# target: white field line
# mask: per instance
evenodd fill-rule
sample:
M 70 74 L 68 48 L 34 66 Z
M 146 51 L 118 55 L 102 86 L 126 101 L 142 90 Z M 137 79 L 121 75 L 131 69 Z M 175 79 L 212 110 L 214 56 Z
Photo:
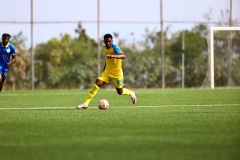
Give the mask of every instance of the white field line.
M 131 106 L 113 107 L 114 109 L 123 108 L 152 108 L 169 107 L 208 107 L 213 106 L 211 107 L 218 106 L 240 106 L 240 104 L 213 104 L 203 105 L 193 104 L 191 105 L 169 105 L 153 106 Z M 7 107 L 9 108 L 0 108 L 0 110 L 68 110 L 75 109 L 75 107 L 11 107 L 13 108 Z M 87 109 L 95 109 L 99 107 L 97 107 L 90 107 Z

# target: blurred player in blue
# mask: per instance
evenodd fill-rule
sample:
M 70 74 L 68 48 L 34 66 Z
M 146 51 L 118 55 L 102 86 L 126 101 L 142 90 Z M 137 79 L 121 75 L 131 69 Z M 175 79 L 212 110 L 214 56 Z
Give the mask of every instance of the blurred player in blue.
M 11 35 L 7 33 L 3 33 L 5 34 L 2 34 L 2 41 L 0 47 L 0 92 L 1 92 L 4 82 L 7 76 L 7 74 L 9 70 L 9 66 L 15 62 L 16 60 L 16 54 L 15 47 L 11 44 L 9 42 Z

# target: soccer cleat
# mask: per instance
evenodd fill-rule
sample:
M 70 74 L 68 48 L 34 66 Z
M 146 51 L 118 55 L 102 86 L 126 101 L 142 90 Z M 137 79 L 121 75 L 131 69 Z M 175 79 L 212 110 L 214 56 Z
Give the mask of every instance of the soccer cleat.
M 79 104 L 81 105 L 77 105 L 76 108 L 79 109 L 87 109 L 88 107 L 88 106 L 84 104 Z
M 137 100 L 137 98 L 134 92 L 132 91 L 131 99 L 133 104 L 136 104 Z

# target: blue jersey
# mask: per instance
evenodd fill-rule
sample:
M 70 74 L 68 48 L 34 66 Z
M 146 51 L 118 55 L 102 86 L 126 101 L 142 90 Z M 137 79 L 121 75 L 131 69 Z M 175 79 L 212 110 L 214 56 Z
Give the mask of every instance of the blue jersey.
M 16 54 L 15 47 L 11 44 L 9 43 L 5 46 L 1 45 L 3 44 L 1 42 L 0 49 L 0 66 L 4 67 L 8 67 L 7 68 L 9 67 L 5 64 L 11 60 L 11 56 Z

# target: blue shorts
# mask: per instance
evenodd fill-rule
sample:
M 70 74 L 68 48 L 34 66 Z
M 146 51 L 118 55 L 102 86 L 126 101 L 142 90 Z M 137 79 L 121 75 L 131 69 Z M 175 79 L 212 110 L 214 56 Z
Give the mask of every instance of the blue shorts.
M 1 66 L 0 67 L 0 74 L 2 74 L 2 79 L 5 80 L 7 76 L 8 70 L 9 72 L 9 67 L 5 66 L 7 67 L 3 66 L 5 67 Z

